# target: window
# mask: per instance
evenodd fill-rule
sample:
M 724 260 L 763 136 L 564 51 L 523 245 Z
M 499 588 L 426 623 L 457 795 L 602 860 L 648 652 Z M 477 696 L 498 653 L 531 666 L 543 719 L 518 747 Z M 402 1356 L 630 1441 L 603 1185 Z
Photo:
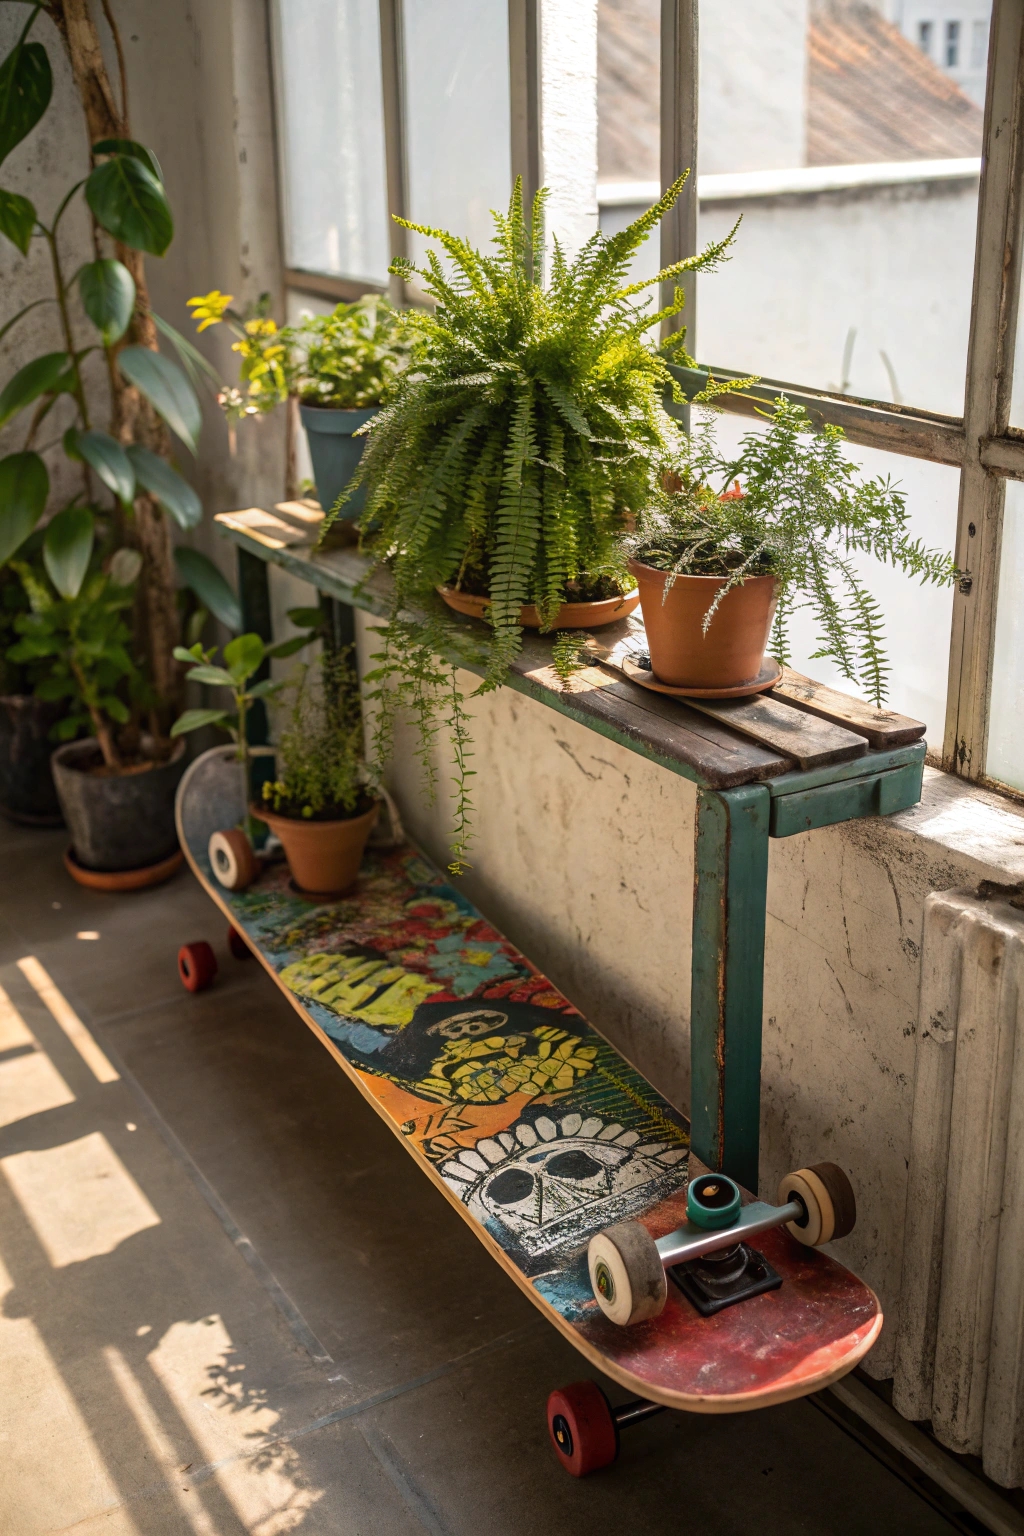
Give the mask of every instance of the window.
M 930 57 L 932 52 L 932 46 L 934 25 L 932 21 L 920 21 L 918 25 L 918 44 L 922 52 Z
M 959 21 L 948 21 L 945 28 L 945 63 L 948 68 L 957 68 L 959 64 L 961 25 Z
M 988 38 L 988 26 L 984 20 L 972 22 L 970 66 L 974 70 L 985 69 Z

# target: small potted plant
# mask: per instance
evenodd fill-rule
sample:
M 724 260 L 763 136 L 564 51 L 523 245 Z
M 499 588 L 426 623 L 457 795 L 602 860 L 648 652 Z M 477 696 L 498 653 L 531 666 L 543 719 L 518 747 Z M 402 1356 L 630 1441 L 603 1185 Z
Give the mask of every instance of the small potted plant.
M 379 753 L 387 751 L 394 702 L 413 699 L 425 749 L 443 711 L 455 749 L 457 790 L 453 872 L 462 868 L 466 832 L 467 727 L 454 675 L 432 658 L 457 651 L 461 641 L 437 616 L 435 591 L 450 608 L 485 619 L 486 688 L 500 685 L 520 645 L 523 625 L 549 630 L 606 624 L 629 613 L 638 599 L 620 553 L 620 536 L 649 499 L 658 464 L 674 445 L 677 427 L 663 405 L 666 393 L 680 398 L 665 357 L 646 338 L 652 327 L 682 309 L 682 294 L 659 313 L 637 297 L 687 270 L 711 270 L 721 260 L 732 237 L 637 284 L 627 281 L 632 257 L 679 195 L 683 177 L 649 210 L 613 237 L 595 234 L 571 263 L 556 244 L 544 279 L 543 189 L 527 217 L 518 181 L 506 215 L 496 215 L 495 253 L 485 255 L 449 232 L 408 224 L 441 245 L 451 268 L 432 250 L 423 269 L 396 260 L 391 272 L 416 280 L 436 302 L 435 312 L 418 316 L 411 364 L 395 383 L 390 401 L 368 429 L 368 446 L 352 485 L 369 491 L 363 516 L 364 542 L 386 562 L 394 577 L 394 608 L 375 672 Z M 684 332 L 678 332 L 667 355 L 685 363 Z
M 405 364 L 409 348 L 410 321 L 383 298 L 372 294 L 351 303 L 341 303 L 328 315 L 306 315 L 294 325 L 279 327 L 267 312 L 266 295 L 251 315 L 244 316 L 231 309 L 232 296 L 215 291 L 189 300 L 199 331 L 226 320 L 238 338 L 232 349 L 241 354 L 241 388 L 225 387 L 218 396 L 232 423 L 245 416 L 262 414 L 282 403 L 297 404 L 300 420 L 306 431 L 319 501 L 327 511 L 338 505 L 359 463 L 365 439 L 357 433 L 377 414 L 383 397 Z M 365 489 L 346 500 L 342 516 L 348 520 L 357 517 L 365 500 Z
M 94 514 L 89 508 L 69 507 L 50 520 L 43 543 L 44 575 L 19 558 L 11 561 L 28 598 L 28 610 L 13 621 L 20 640 L 6 652 L 10 662 L 35 669 L 34 695 L 45 702 L 62 702 L 64 713 L 51 734 L 67 743 L 53 752 L 51 761 L 58 799 L 73 840 L 65 862 L 76 881 L 102 889 L 128 889 L 156 883 L 173 871 L 177 844 L 173 816 L 173 796 L 184 766 L 184 751 L 146 734 L 142 726 L 153 698 L 131 653 L 132 635 L 128 619 L 135 601 L 134 587 L 142 562 L 137 550 L 121 547 L 100 564 L 95 550 Z
M 736 458 L 724 459 L 716 449 L 712 412 L 688 440 L 622 545 L 638 584 L 654 679 L 684 693 L 737 694 L 769 686 L 780 669 L 764 667 L 769 635 L 776 663 L 789 660 L 788 623 L 797 608 L 810 608 L 819 630 L 817 657 L 830 659 L 879 706 L 884 701 L 888 669 L 880 608 L 852 562 L 857 553 L 869 553 L 923 582 L 950 583 L 956 574 L 951 555 L 929 549 L 909 535 L 905 498 L 888 479 L 864 479 L 843 451 L 843 429 L 829 424 L 816 434 L 804 409 L 781 396 L 767 414 L 766 430 L 745 435 Z
M 365 846 L 379 812 L 379 800 L 374 796 L 364 755 L 364 740 L 359 685 L 350 650 L 324 650 L 318 664 L 301 667 L 293 681 L 286 685 L 292 696 L 286 724 L 278 734 L 277 749 L 279 777 L 263 785 L 263 804 L 252 808 L 281 840 L 296 886 L 307 895 L 339 896 L 351 889 L 357 878 Z

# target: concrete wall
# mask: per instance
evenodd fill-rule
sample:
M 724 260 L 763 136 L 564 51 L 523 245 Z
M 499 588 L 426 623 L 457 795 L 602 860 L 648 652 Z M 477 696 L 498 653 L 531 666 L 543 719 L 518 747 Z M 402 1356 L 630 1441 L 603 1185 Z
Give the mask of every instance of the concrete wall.
M 741 24 L 731 0 L 714 0 L 700 7 L 700 77 L 699 168 L 701 173 L 734 172 L 800 166 L 806 164 L 807 63 L 808 0 L 744 0 Z
M 890 1321 L 867 1366 L 879 1378 L 891 1374 L 902 1261 L 902 1236 L 913 1095 L 921 923 L 927 892 L 1024 875 L 1024 812 L 928 769 L 925 800 L 914 810 L 895 817 L 801 835 L 771 844 L 765 977 L 761 1193 L 771 1199 L 784 1173 L 805 1163 L 832 1159 L 850 1170 L 858 1196 L 859 1226 L 834 1251 L 878 1290 Z M 695 790 L 690 783 L 530 700 L 507 690 L 474 702 L 475 837 L 465 891 L 671 1100 L 686 1111 L 689 1100 L 689 979 Z M 410 832 L 442 866 L 446 861 L 450 822 L 445 755 L 439 804 L 431 808 L 422 799 L 411 731 L 401 729 L 391 779 Z M 366 619 L 360 616 L 360 655 L 374 648 Z

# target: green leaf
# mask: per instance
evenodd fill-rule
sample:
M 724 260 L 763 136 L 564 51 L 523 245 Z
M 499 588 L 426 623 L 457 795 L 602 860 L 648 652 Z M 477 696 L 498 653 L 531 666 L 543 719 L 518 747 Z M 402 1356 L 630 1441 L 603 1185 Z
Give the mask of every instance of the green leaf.
M 291 623 L 300 628 L 320 628 L 324 621 L 324 615 L 322 609 L 313 607 L 305 608 L 299 607 L 287 611 L 287 616 Z
M 316 637 L 312 635 L 299 635 L 280 642 L 266 649 L 266 656 L 282 659 L 294 654 L 307 645 Z
M 25 365 L 10 379 L 0 394 L 0 427 L 42 394 L 52 392 L 56 387 L 69 361 L 67 352 L 55 352 L 41 355 Z
M 52 95 L 52 74 L 46 50 L 40 43 L 18 44 L 0 66 L 0 163 L 25 138 L 44 114 Z
M 202 664 L 191 669 L 186 675 L 187 680 L 212 686 L 222 686 L 234 688 L 235 680 L 231 673 L 220 667 Z
M 181 662 L 191 664 L 199 661 L 200 657 L 196 651 L 187 649 L 182 646 L 178 645 L 173 648 L 172 653 L 173 657 Z
M 160 184 L 164 181 L 161 168 L 154 153 L 137 141 L 127 139 L 109 138 L 95 142 L 92 147 L 93 155 L 126 155 L 142 162 Z
M 192 343 L 157 313 L 151 312 L 156 328 L 171 341 L 193 385 L 198 388 L 202 374 L 219 390 L 222 386 L 222 380 L 217 370 Z
M 111 582 L 116 586 L 126 588 L 132 585 L 139 575 L 142 565 L 142 556 L 138 550 L 128 547 L 122 547 L 117 550 L 111 558 L 109 570 Z
M 228 712 L 223 710 L 209 709 L 192 709 L 184 712 L 173 724 L 170 731 L 171 737 L 175 737 L 207 725 L 216 724 L 222 722 L 228 718 Z
M 146 398 L 171 429 L 196 453 L 201 425 L 201 407 L 194 390 L 181 369 L 159 353 L 144 347 L 133 346 L 122 349 L 117 356 L 118 365 L 122 373 Z
M 224 647 L 224 659 L 233 677 L 240 682 L 244 682 L 258 670 L 264 660 L 265 652 L 264 642 L 259 635 L 251 632 L 237 636 Z
M 134 311 L 136 292 L 134 281 L 129 271 L 121 262 L 107 257 L 84 265 L 78 275 L 79 290 L 86 313 L 100 331 L 105 345 L 110 346 L 122 337 L 127 329 Z
M 162 184 L 141 160 L 125 155 L 117 155 L 94 169 L 85 183 L 85 197 L 98 223 L 116 239 L 129 246 L 159 256 L 164 254 L 172 240 L 174 231 L 171 210 Z
M 148 450 L 133 444 L 127 451 L 139 483 L 154 496 L 184 530 L 193 528 L 201 521 L 203 509 L 199 496 L 190 484 L 165 460 Z
M 34 206 L 28 199 L 0 188 L 0 232 L 9 238 L 23 254 L 27 255 L 36 220 L 36 212 Z
M 93 430 L 86 432 L 76 431 L 73 441 L 77 455 L 92 467 L 102 482 L 118 499 L 126 507 L 130 507 L 135 495 L 135 472 L 126 452 L 116 440 L 105 432 Z
M 39 455 L 33 452 L 23 452 L 6 456 L 0 462 L 0 565 L 13 555 L 35 527 L 44 510 L 49 491 L 49 479 L 45 464 Z
M 47 527 L 43 548 L 43 558 L 46 569 L 55 587 L 62 597 L 69 599 L 77 597 L 88 569 L 94 542 L 94 518 L 90 509 L 82 507 L 69 507 L 56 515 Z
M 175 548 L 174 556 L 180 579 L 209 611 L 228 629 L 236 633 L 243 627 L 243 618 L 239 601 L 217 566 L 206 556 L 185 546 Z
M 285 684 L 268 678 L 260 681 L 247 690 L 247 699 L 252 700 L 261 698 L 280 690 Z

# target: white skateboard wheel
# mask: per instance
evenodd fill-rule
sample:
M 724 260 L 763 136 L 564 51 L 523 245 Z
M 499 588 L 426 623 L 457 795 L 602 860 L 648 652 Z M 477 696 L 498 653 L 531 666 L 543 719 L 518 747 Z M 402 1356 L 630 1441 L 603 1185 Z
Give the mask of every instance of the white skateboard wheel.
M 667 1281 L 655 1241 L 640 1222 L 630 1221 L 614 1225 L 591 1239 L 588 1250 L 588 1267 L 594 1295 L 603 1313 L 618 1326 L 628 1326 L 661 1314 L 667 1298 Z
M 248 839 L 240 829 L 229 829 L 212 833 L 208 845 L 208 857 L 214 876 L 222 886 L 231 891 L 243 891 L 255 878 L 259 871 L 259 866 Z
M 787 1222 L 787 1230 L 804 1246 L 819 1246 L 846 1235 L 852 1230 L 856 1220 L 855 1197 L 847 1175 L 836 1164 L 824 1163 L 791 1172 L 781 1181 L 778 1193 L 778 1204 L 787 1204 L 795 1195 L 803 1204 L 807 1214 L 803 1222 Z

